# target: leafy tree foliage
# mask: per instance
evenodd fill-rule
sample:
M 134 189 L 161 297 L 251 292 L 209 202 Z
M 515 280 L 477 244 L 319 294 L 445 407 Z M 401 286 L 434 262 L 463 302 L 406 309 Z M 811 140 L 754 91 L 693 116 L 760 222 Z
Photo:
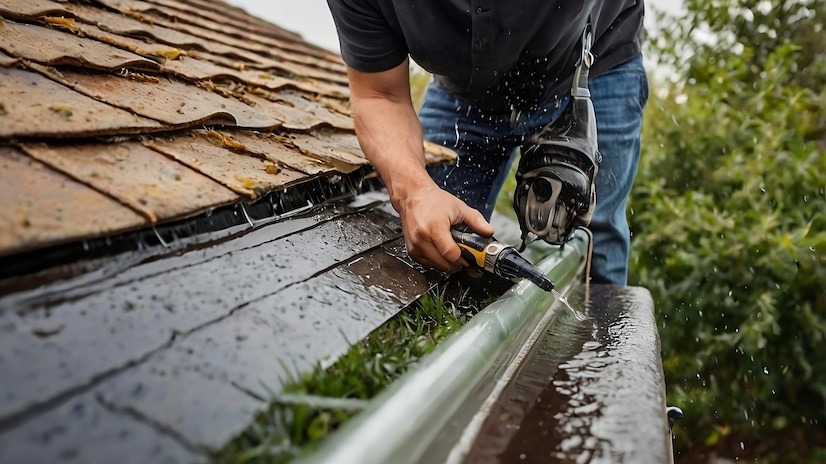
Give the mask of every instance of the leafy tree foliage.
M 714 448 L 733 457 L 760 457 L 762 462 L 818 462 L 826 456 L 826 319 L 826 61 L 826 1 L 685 0 L 686 16 L 666 21 L 661 31 L 651 34 L 650 49 L 661 64 L 677 76 L 669 82 L 652 81 L 652 97 L 647 108 L 642 160 L 631 202 L 632 252 L 632 282 L 650 288 L 658 304 L 669 402 L 683 407 L 687 418 L 675 428 L 678 451 Z M 795 450 L 780 449 L 768 437 L 798 437 L 787 441 Z

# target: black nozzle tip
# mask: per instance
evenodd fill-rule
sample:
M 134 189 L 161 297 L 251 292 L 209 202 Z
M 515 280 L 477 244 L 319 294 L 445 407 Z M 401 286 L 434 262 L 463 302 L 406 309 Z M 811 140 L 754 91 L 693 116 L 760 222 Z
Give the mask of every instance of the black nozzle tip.
M 538 268 L 532 265 L 514 249 L 510 249 L 500 257 L 497 264 L 495 273 L 501 277 L 507 278 L 511 280 L 515 278 L 524 278 L 529 280 L 542 289 L 549 292 L 554 290 L 555 286 L 552 281 L 545 276 Z
M 522 277 L 526 278 L 543 290 L 549 292 L 555 289 L 555 284 L 549 279 L 537 268 L 533 266 L 522 268 L 521 278 Z
M 553 282 L 545 276 L 541 275 L 536 275 L 529 277 L 532 282 L 543 290 L 549 292 L 554 290 L 555 286 Z

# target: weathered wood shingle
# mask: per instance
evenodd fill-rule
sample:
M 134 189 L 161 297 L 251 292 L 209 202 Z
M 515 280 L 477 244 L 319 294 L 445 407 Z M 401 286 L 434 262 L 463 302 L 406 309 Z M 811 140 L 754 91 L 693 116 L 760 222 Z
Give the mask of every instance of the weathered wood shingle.
M 345 66 L 337 55 L 306 43 L 298 36 L 222 3 L 205 0 L 100 0 L 96 1 L 4 0 L 0 6 L 0 142 L 5 168 L 0 174 L 0 201 L 4 209 L 0 256 L 8 256 L 54 245 L 126 232 L 186 217 L 233 202 L 254 200 L 268 193 L 320 177 L 346 174 L 366 165 L 353 130 Z M 94 198 L 96 218 L 71 214 L 43 214 L 42 208 L 71 191 L 69 198 Z M 450 160 L 452 153 L 429 144 L 426 150 L 431 162 Z M 37 188 L 15 188 L 10 176 L 38 182 Z M 43 231 L 31 226 L 38 221 L 48 226 Z M 35 222 L 13 218 L 38 218 Z

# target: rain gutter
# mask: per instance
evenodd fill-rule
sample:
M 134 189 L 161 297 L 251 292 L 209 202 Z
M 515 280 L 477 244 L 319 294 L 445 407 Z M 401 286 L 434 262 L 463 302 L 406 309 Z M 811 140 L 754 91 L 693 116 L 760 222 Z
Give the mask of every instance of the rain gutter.
M 462 329 L 441 344 L 415 367 L 373 400 L 368 407 L 326 440 L 316 452 L 306 458 L 304 462 L 371 463 L 460 462 L 469 450 L 488 412 L 544 330 L 561 311 L 568 311 L 550 295 L 527 281 L 515 285 L 499 299 L 472 318 Z M 563 249 L 554 251 L 537 264 L 563 294 L 583 276 L 590 238 L 580 231 Z

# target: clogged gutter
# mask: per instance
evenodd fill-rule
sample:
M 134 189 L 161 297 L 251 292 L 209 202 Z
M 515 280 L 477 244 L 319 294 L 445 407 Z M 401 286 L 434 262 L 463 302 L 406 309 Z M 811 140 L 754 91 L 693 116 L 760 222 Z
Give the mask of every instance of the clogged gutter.
M 267 409 L 258 416 L 252 425 L 224 448 L 213 452 L 214 461 L 222 463 L 286 462 L 311 450 L 320 442 L 368 404 L 370 400 L 405 373 L 409 368 L 434 349 L 439 343 L 462 327 L 474 310 L 473 306 L 458 306 L 467 303 L 441 293 L 424 296 L 413 306 L 375 330 L 370 336 L 356 344 L 328 368 L 319 362 L 312 372 L 298 379 L 291 379 L 280 393 L 269 398 L 258 398 L 269 403 Z
M 267 411 L 259 415 L 255 423 L 226 447 L 212 455 L 220 463 L 285 462 L 305 456 L 311 462 L 385 462 L 390 459 L 416 463 L 460 404 L 469 401 L 468 393 L 483 384 L 482 391 L 492 387 L 490 399 L 496 401 L 498 381 L 490 375 L 495 366 L 508 365 L 518 366 L 521 358 L 512 355 L 531 349 L 536 337 L 558 312 L 549 307 L 550 295 L 523 281 L 472 320 L 454 309 L 456 303 L 431 297 L 421 299 L 418 308 L 401 313 L 354 347 L 327 370 L 319 364 L 310 375 L 292 382 L 283 389 L 284 394 L 271 399 Z M 586 239 L 580 237 L 576 242 L 540 263 L 541 268 L 564 288 L 570 286 L 583 269 Z M 474 437 L 473 417 L 462 417 L 459 422 L 467 424 L 465 430 L 450 430 L 460 444 Z M 462 414 L 475 411 L 482 417 L 487 409 L 483 404 L 467 403 Z M 422 394 L 430 396 L 428 405 L 413 397 Z M 327 435 L 346 423 L 346 428 L 326 440 Z M 377 432 L 385 429 L 394 429 L 393 438 Z M 444 451 L 461 457 L 467 449 Z M 412 423 L 401 427 L 400 420 Z

